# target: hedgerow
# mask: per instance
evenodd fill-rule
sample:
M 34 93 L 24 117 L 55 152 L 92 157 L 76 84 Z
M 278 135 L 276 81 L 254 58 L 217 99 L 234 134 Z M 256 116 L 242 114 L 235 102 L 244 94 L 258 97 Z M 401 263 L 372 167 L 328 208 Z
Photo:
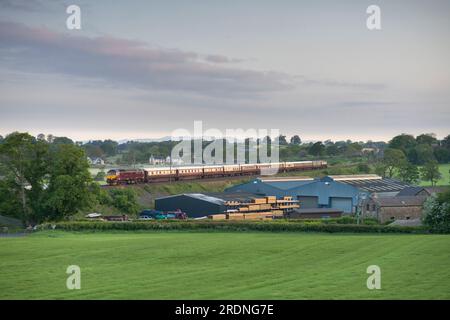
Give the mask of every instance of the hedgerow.
M 97 231 L 120 230 L 130 231 L 137 230 L 160 231 L 186 231 L 190 230 L 219 231 L 254 231 L 277 232 L 303 232 L 352 233 L 427 233 L 430 231 L 425 227 L 411 227 L 397 226 L 393 227 L 381 225 L 331 224 L 325 224 L 318 222 L 300 222 L 296 223 L 281 221 L 274 222 L 270 221 L 263 221 L 259 222 L 255 221 L 248 222 L 242 221 L 156 221 L 134 222 L 106 222 L 100 221 L 96 222 L 86 221 L 75 221 L 71 222 L 62 222 L 54 224 L 44 224 L 40 226 L 40 230 L 51 229 L 73 231 Z

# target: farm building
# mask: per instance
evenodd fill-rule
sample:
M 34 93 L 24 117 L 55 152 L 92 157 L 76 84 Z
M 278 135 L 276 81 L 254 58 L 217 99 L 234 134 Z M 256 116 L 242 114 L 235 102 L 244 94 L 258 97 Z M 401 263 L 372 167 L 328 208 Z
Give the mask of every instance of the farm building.
M 205 216 L 214 213 L 221 213 L 226 210 L 224 201 L 216 197 L 208 196 L 204 194 L 196 193 L 190 193 L 186 194 L 182 194 L 169 196 L 155 199 L 155 209 L 162 211 L 171 211 L 179 209 L 186 213 L 188 216 L 193 218 Z
M 163 197 L 155 199 L 155 209 L 162 211 L 173 211 L 179 209 L 188 214 L 189 218 L 201 217 L 213 214 L 223 213 L 227 211 L 229 202 L 233 202 L 240 203 L 249 202 L 254 198 L 258 196 L 250 193 L 240 193 L 236 194 L 228 193 L 209 193 L 205 194 L 201 193 L 185 193 L 187 194 L 182 194 Z
M 366 217 L 374 218 L 383 223 L 388 221 L 401 220 L 420 219 L 423 211 L 423 204 L 426 198 L 422 196 L 407 196 L 385 197 L 379 198 L 375 196 L 367 199 L 363 204 L 361 212 L 363 218 Z
M 202 194 L 198 193 L 182 194 L 155 199 L 155 206 L 156 210 L 165 211 L 171 211 L 179 209 L 186 213 L 192 218 L 223 214 L 224 218 L 237 220 L 242 219 L 250 219 L 267 218 L 282 217 L 284 213 L 299 208 L 298 201 L 289 197 L 285 197 L 278 199 L 274 196 L 261 197 L 254 194 L 238 192 L 240 193 L 212 193 Z
M 344 176 L 328 176 L 316 179 L 303 177 L 281 178 L 258 178 L 250 182 L 232 187 L 225 190 L 227 192 L 247 192 L 259 195 L 273 195 L 279 197 L 290 196 L 299 201 L 301 209 L 318 208 L 329 208 L 341 210 L 347 214 L 355 212 L 359 202 L 363 198 L 375 193 L 378 194 L 393 196 L 409 185 L 392 179 L 384 179 L 376 175 L 346 175 Z

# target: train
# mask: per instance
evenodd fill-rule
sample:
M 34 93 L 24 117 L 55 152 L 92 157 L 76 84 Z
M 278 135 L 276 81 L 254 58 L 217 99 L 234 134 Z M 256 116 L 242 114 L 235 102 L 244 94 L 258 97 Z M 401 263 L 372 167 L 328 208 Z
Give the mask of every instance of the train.
M 106 179 L 108 185 L 131 184 L 159 182 L 187 180 L 193 180 L 209 178 L 215 178 L 236 176 L 257 175 L 263 175 L 265 170 L 277 168 L 278 172 L 301 171 L 307 170 L 322 169 L 327 167 L 327 162 L 322 160 L 316 160 L 314 161 L 280 162 L 274 163 L 243 164 L 221 165 L 188 166 L 178 167 L 156 167 L 140 169 L 112 169 L 107 172 Z

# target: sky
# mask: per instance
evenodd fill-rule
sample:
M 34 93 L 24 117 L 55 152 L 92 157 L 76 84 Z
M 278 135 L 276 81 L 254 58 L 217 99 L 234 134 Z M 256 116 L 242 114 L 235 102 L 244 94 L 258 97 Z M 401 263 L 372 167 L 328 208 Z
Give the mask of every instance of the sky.
M 0 135 L 15 131 L 26 131 L 36 135 L 42 133 L 70 137 L 75 140 L 104 139 L 143 139 L 164 137 L 181 128 L 193 132 L 194 121 L 202 121 L 204 129 L 276 129 L 288 136 L 297 134 L 304 140 L 388 140 L 396 134 L 436 133 L 439 139 L 450 133 L 450 2 L 446 0 L 419 1 L 411 0 L 382 1 L 372 0 L 337 1 L 329 0 L 304 1 L 272 0 L 220 1 L 216 0 L 124 1 L 0 0 Z M 73 3 L 81 8 L 81 30 L 69 30 L 66 26 L 66 8 Z M 374 3 L 381 8 L 381 30 L 368 30 L 366 8 Z

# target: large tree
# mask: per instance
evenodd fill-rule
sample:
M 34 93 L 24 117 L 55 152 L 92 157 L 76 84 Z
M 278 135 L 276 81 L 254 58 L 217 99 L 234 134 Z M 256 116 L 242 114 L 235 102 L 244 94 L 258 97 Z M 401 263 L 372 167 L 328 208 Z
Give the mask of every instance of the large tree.
M 438 143 L 436 142 L 438 142 L 435 135 L 436 134 L 430 133 L 426 134 L 422 134 L 417 136 L 416 139 L 417 143 L 420 144 L 426 144 L 431 146 Z
M 430 161 L 435 159 L 432 146 L 427 144 L 418 144 L 414 149 L 410 150 L 409 157 L 411 162 L 412 162 L 418 165 L 422 165 Z
M 417 166 L 408 162 L 404 162 L 399 168 L 398 171 L 398 175 L 402 181 L 403 181 L 410 184 L 416 184 L 420 179 L 420 174 L 419 170 Z
M 301 143 L 301 138 L 297 135 L 295 135 L 291 137 L 290 142 L 291 144 L 296 145 L 300 145 Z
M 2 167 L 4 185 L 7 185 L 15 191 L 9 190 L 13 193 L 17 195 L 19 199 L 10 199 L 15 202 L 19 201 L 21 205 L 21 210 L 18 216 L 24 221 L 34 219 L 39 206 L 45 181 L 46 171 L 46 161 L 48 154 L 48 150 L 46 142 L 37 140 L 27 133 L 22 133 L 14 132 L 6 137 L 0 147 L 0 164 Z
M 417 144 L 417 142 L 413 135 L 406 134 L 400 134 L 402 135 L 395 136 L 389 143 L 389 148 L 398 149 L 402 150 L 406 155 L 410 149 L 414 148 Z
M 16 133 L 6 136 L 4 142 L 0 144 L 0 174 L 1 178 L 0 191 L 7 195 L 6 203 L 2 203 L 2 207 L 8 209 L 7 214 L 19 216 L 24 222 L 32 224 L 49 219 L 60 219 L 68 216 L 87 206 L 92 199 L 92 194 L 89 189 L 91 178 L 88 170 L 88 166 L 84 152 L 80 147 L 73 144 L 53 144 L 45 140 L 37 139 L 26 133 Z M 18 204 L 20 204 L 20 213 L 17 213 Z
M 308 151 L 311 155 L 315 156 L 319 156 L 323 155 L 324 151 L 325 151 L 325 147 L 321 141 L 315 143 L 310 146 Z
M 387 148 L 384 152 L 384 156 L 382 162 L 383 167 L 386 174 L 390 178 L 394 176 L 395 170 L 399 169 L 402 165 L 404 165 L 407 160 L 405 155 L 403 151 L 398 149 L 391 148 Z
M 52 164 L 49 168 L 49 183 L 48 190 L 45 201 L 45 217 L 53 219 L 59 219 L 66 218 L 79 210 L 88 208 L 92 204 L 95 199 L 91 190 L 92 181 L 91 176 L 88 170 L 89 166 L 84 152 L 81 148 L 73 144 L 61 144 L 55 145 L 51 157 Z
M 433 160 L 428 162 L 421 168 L 421 176 L 422 180 L 426 181 L 430 181 L 433 187 L 442 176 L 439 170 L 439 166 L 437 161 Z

